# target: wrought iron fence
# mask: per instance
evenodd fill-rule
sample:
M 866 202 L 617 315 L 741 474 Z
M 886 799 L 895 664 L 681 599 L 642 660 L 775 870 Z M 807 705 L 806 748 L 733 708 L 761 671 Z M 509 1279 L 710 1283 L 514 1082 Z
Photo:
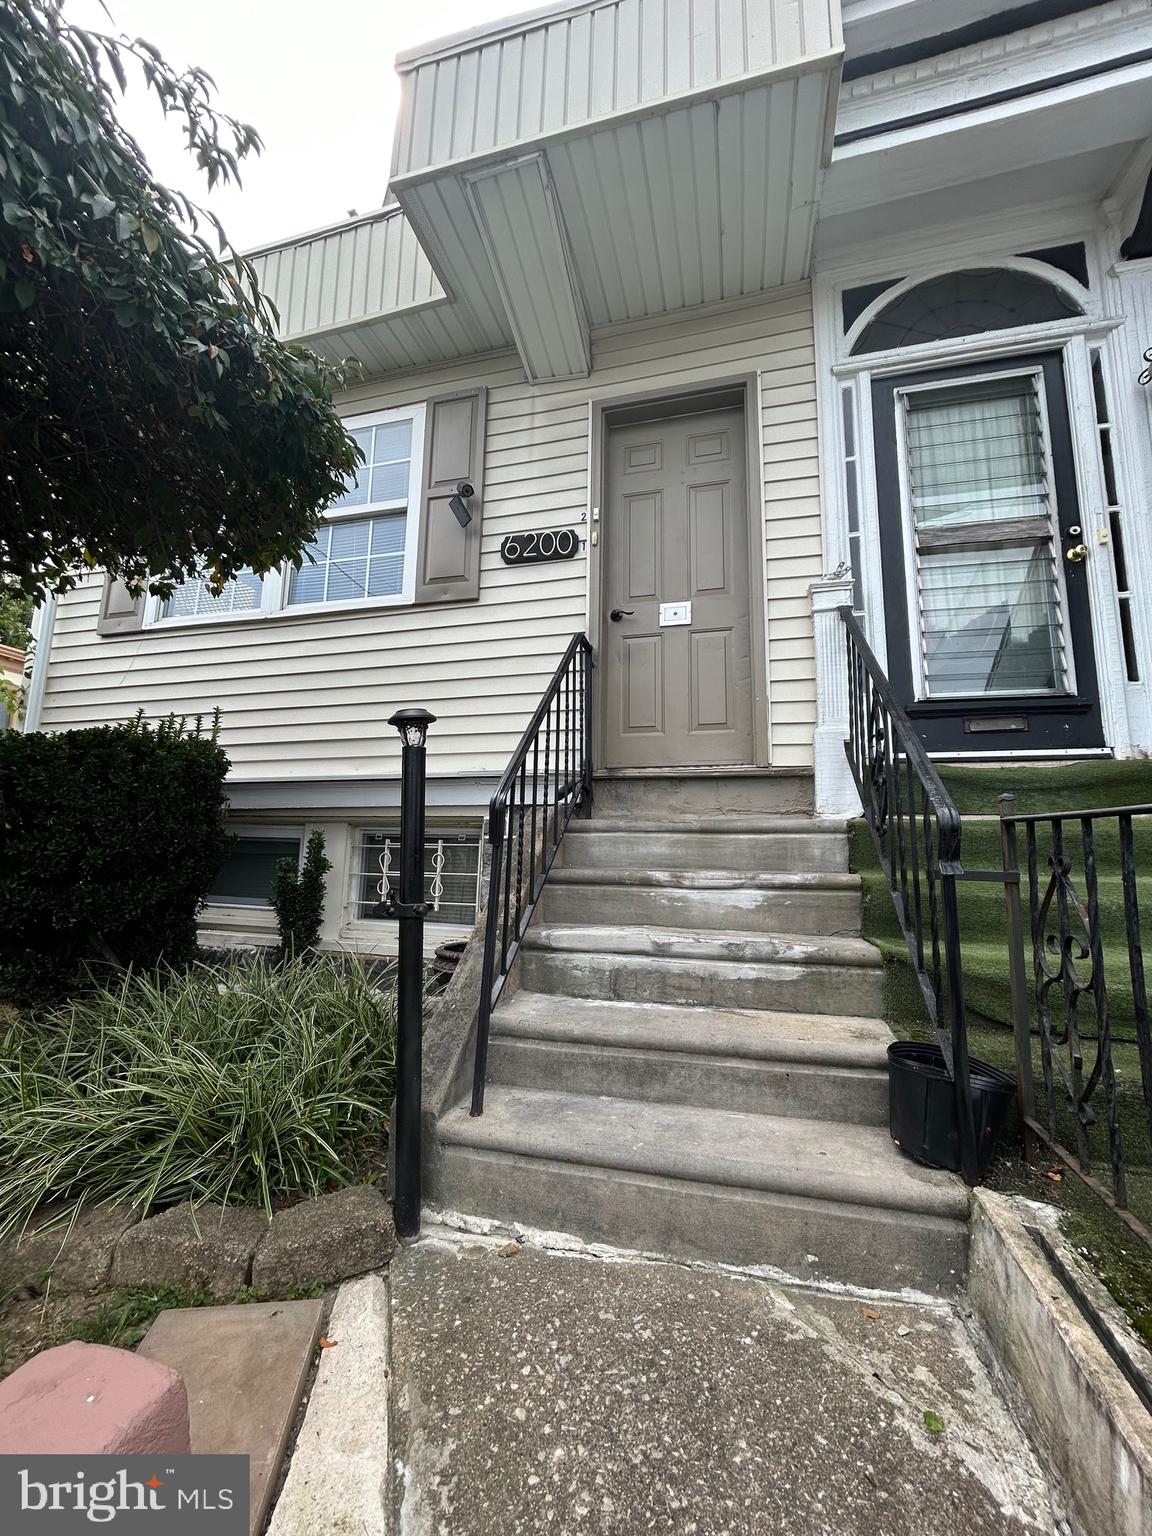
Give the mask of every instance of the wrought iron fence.
M 590 811 L 592 793 L 591 714 L 592 647 L 583 633 L 573 636 L 490 801 L 488 828 L 490 864 L 485 922 L 483 962 L 471 1109 L 473 1116 L 482 1114 L 491 1012 L 529 924 L 567 825 L 577 810 Z
M 978 1182 L 978 1150 L 970 1080 L 956 886 L 961 867 L 961 818 L 850 608 L 839 609 L 846 632 L 849 702 L 849 735 L 844 745 L 867 823 L 930 1020 L 954 1086 L 961 1170 L 969 1185 Z
M 1013 795 L 1000 798 L 1002 857 L 1011 968 L 1013 1026 L 1021 1111 L 1026 1137 L 1037 1138 L 1094 1189 L 1146 1241 L 1152 1243 L 1152 1232 L 1131 1210 L 1133 1174 L 1147 1182 L 1149 1208 L 1152 1204 L 1152 1041 L 1142 945 L 1140 851 L 1152 852 L 1152 805 L 1019 815 Z

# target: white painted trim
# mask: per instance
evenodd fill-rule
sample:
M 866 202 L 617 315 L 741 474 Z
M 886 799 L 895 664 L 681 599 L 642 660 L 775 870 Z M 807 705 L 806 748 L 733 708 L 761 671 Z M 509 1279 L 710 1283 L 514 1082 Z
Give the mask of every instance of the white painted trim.
M 21 728 L 24 734 L 32 734 L 40 729 L 50 661 L 57 607 L 57 599 L 54 593 L 47 593 L 33 614 L 29 652 L 31 671 L 26 661 L 25 673 L 28 678 L 23 719 Z
M 979 96 L 960 114 L 902 125 L 897 121 L 889 131 L 877 133 L 837 147 L 834 159 L 838 165 L 870 156 L 882 156 L 887 152 L 904 146 L 945 139 L 961 130 L 992 126 L 1010 134 L 1016 122 L 1036 112 L 1039 107 L 1076 106 L 1094 97 L 1100 97 L 1119 86 L 1152 80 L 1152 60 L 1117 67 L 1104 73 L 1062 83 L 1049 84 L 1037 80 L 1035 89 L 1017 99 L 984 103 Z
M 1075 337 L 1098 337 L 1123 326 L 1123 318 L 1110 316 L 1102 319 L 1087 317 L 1077 320 L 1050 322 L 1029 327 L 982 333 L 975 337 L 955 338 L 935 343 L 919 344 L 882 353 L 865 354 L 837 363 L 832 370 L 836 378 L 848 378 L 858 373 L 879 377 L 893 373 L 955 364 L 1034 351 L 1040 348 L 1058 349 Z

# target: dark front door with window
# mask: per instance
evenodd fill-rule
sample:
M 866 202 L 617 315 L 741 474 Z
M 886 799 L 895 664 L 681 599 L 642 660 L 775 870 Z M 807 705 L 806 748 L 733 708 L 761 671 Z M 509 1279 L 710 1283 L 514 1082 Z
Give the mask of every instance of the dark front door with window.
M 889 673 L 929 751 L 940 753 L 1082 750 L 1103 745 L 1085 563 L 1087 544 L 1078 500 L 1062 363 L 1058 353 L 890 377 L 873 382 L 873 401 Z

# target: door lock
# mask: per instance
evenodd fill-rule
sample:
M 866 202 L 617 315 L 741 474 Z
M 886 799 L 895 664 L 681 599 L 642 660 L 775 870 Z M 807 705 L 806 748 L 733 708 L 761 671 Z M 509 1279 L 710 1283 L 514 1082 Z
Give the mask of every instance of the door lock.
M 1066 550 L 1066 558 L 1069 563 L 1081 563 L 1086 559 L 1088 552 L 1087 544 L 1081 543 Z
M 612 623 L 618 623 L 626 616 L 633 616 L 634 610 L 623 610 L 619 608 L 613 608 L 610 612 L 609 617 Z

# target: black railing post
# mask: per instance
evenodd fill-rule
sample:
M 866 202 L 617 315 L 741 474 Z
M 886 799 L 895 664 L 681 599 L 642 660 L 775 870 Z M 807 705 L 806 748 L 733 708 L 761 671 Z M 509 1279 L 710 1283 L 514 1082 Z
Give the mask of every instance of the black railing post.
M 420 1228 L 421 1194 L 421 1108 L 423 957 L 424 918 L 428 909 L 424 897 L 424 871 L 426 746 L 427 729 L 436 718 L 424 709 L 401 709 L 387 722 L 398 730 L 402 741 L 401 809 L 401 842 L 398 898 L 388 904 L 399 921 L 397 999 L 396 1089 L 392 1120 L 394 1151 L 393 1211 L 397 1234 L 405 1238 L 417 1235 Z
M 1035 1091 L 1030 1029 L 1031 1011 L 1025 956 L 1025 942 L 1022 913 L 1021 880 L 1015 815 L 1017 804 L 1015 795 L 1004 794 L 998 797 L 1001 837 L 1001 850 L 1009 966 L 1011 1007 L 1016 1071 L 1018 1113 L 1026 1161 L 1033 1162 L 1036 1157 L 1036 1138 L 1031 1125 L 1035 1118 Z

